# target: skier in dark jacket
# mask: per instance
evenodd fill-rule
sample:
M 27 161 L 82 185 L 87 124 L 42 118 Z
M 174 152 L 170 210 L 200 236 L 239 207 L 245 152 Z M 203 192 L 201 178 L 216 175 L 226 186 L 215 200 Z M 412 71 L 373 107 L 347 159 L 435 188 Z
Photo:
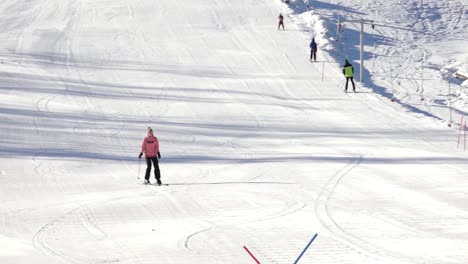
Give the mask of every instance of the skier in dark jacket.
M 154 136 L 152 128 L 148 126 L 147 136 L 143 140 L 139 156 L 140 160 L 144 152 L 146 160 L 147 166 L 145 177 L 145 184 L 150 184 L 150 175 L 152 164 L 153 162 L 154 168 L 154 172 L 156 180 L 158 185 L 161 185 L 161 179 L 160 171 L 158 163 L 158 159 L 160 159 L 161 155 L 159 151 L 159 145 L 158 138 Z
M 352 65 L 352 63 L 351 65 L 347 59 L 346 58 L 343 68 L 343 73 L 346 78 L 346 82 L 345 91 L 347 91 L 348 85 L 350 79 L 353 86 L 353 91 L 355 91 L 355 85 L 353 79 L 354 69 Z
M 310 61 L 316 61 L 317 44 L 316 43 L 314 38 L 312 38 L 312 40 L 310 44 L 311 53 L 310 56 Z
M 284 18 L 283 16 L 280 12 L 279 18 L 278 16 L 279 21 L 278 26 L 278 31 L 280 28 L 281 25 L 284 31 L 284 20 L 283 22 Z

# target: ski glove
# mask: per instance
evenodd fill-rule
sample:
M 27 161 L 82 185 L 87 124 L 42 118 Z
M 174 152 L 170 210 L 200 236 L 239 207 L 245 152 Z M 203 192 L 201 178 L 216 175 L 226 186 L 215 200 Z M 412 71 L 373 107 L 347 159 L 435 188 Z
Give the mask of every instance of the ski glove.
M 161 159 L 161 155 L 159 151 L 157 154 L 158 155 L 158 159 Z
M 143 152 L 141 152 L 138 157 L 139 157 L 140 160 L 143 154 Z

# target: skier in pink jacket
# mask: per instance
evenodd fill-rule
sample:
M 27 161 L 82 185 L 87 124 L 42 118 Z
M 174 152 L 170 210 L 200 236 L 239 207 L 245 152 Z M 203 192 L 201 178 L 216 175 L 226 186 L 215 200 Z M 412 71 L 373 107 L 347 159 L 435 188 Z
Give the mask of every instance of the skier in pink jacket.
M 158 185 L 161 185 L 160 175 L 160 171 L 158 161 L 161 157 L 159 150 L 159 143 L 157 137 L 154 136 L 152 128 L 148 127 L 147 135 L 144 139 L 142 143 L 141 151 L 139 155 L 140 160 L 144 152 L 145 155 L 147 166 L 145 177 L 145 184 L 150 184 L 150 174 L 153 162 L 154 167 L 154 171 L 156 180 Z

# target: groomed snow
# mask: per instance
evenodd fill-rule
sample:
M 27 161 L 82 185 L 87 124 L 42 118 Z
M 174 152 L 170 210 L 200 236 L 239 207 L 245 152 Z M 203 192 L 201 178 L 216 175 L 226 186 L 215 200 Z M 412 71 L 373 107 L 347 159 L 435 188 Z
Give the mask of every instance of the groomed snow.
M 466 6 L 461 0 L 390 1 L 310 1 L 312 9 L 307 12 L 306 1 L 297 0 L 287 4 L 279 0 L 192 0 L 188 1 L 150 0 L 39 0 L 21 1 L 3 0 L 0 6 L 0 263 L 16 264 L 95 263 L 255 263 L 242 246 L 246 246 L 261 263 L 293 263 L 315 233 L 319 235 L 298 263 L 464 264 L 468 262 L 468 162 L 465 141 L 466 135 L 459 123 L 466 113 L 467 93 L 453 74 L 467 69 Z M 375 19 L 377 29 L 366 33 L 365 83 L 357 82 L 357 93 L 344 93 L 341 66 L 346 56 L 359 71 L 358 24 L 344 22 L 342 35 L 337 36 L 335 21 L 339 16 L 343 19 Z M 143 186 L 145 163 L 137 158 L 147 126 L 152 126 L 160 142 L 162 180 L 170 186 Z M 314 35 L 319 45 L 318 62 L 309 63 L 309 41 Z M 277 17 L 281 11 L 285 16 L 286 31 L 277 30 Z

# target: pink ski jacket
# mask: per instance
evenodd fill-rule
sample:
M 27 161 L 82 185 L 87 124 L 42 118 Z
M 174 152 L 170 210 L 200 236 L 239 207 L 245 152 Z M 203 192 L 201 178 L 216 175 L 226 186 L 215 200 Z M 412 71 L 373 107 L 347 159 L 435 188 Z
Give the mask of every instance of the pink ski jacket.
M 159 143 L 157 137 L 154 136 L 153 133 L 148 133 L 148 136 L 144 138 L 142 145 L 142 152 L 145 153 L 145 157 L 151 158 L 152 157 L 156 157 L 158 152 L 159 152 Z

